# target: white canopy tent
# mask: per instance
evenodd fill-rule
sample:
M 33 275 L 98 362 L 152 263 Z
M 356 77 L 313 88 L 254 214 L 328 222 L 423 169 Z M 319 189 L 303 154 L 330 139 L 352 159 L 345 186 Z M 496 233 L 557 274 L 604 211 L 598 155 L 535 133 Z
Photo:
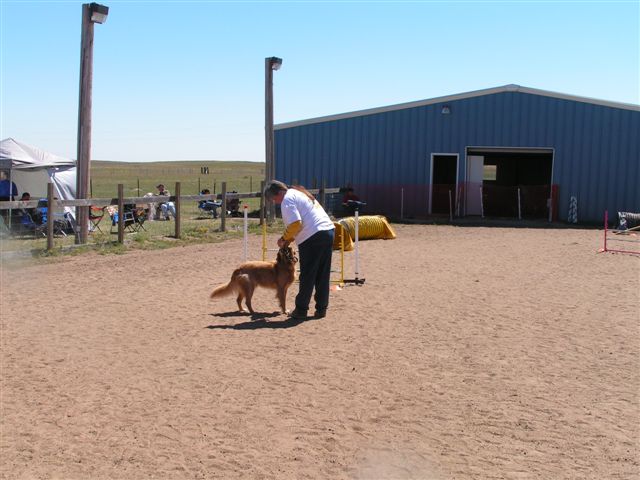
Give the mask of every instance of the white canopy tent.
M 29 192 L 33 199 L 47 197 L 47 184 L 50 180 L 54 186 L 54 193 L 59 200 L 70 200 L 75 199 L 76 185 L 76 162 L 71 160 L 19 142 L 10 137 L 0 142 L 0 163 L 3 167 L 9 169 L 9 178 L 16 184 L 18 191 L 18 198 L 25 192 Z

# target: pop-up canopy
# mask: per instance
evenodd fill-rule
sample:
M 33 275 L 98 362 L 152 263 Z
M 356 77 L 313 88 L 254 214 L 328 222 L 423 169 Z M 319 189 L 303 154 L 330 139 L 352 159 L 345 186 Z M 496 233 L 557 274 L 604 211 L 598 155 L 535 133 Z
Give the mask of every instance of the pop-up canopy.
M 25 192 L 29 192 L 32 198 L 44 198 L 47 194 L 47 184 L 50 180 L 54 185 L 55 196 L 61 200 L 70 200 L 75 199 L 76 185 L 76 162 L 74 161 L 16 141 L 10 137 L 0 142 L 0 167 L 9 169 L 9 178 L 16 184 L 18 191 L 18 198 Z

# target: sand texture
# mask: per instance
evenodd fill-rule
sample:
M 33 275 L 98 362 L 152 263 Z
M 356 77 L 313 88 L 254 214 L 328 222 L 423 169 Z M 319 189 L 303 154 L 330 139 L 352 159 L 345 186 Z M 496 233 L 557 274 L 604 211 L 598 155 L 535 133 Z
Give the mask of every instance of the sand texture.
M 235 312 L 235 298 L 209 300 L 212 288 L 226 281 L 242 259 L 242 241 L 112 255 L 89 254 L 18 268 L 4 262 L 1 280 L 1 392 L 0 479 L 285 479 L 640 479 L 640 258 L 618 254 L 597 254 L 602 234 L 599 230 L 531 229 L 399 225 L 397 239 L 360 242 L 360 267 L 366 284 L 333 292 L 327 318 L 297 323 L 280 314 L 272 291 L 258 291 L 253 307 L 264 314 L 253 317 Z M 261 238 L 251 237 L 250 258 L 259 259 Z M 345 254 L 347 277 L 353 278 L 354 253 Z M 297 288 L 295 284 L 287 297 L 291 307 Z

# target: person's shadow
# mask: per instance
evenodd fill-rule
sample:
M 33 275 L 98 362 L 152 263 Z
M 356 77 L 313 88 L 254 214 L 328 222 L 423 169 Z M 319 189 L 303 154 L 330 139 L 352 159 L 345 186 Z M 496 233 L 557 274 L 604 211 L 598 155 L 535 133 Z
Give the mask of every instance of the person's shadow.
M 251 321 L 230 325 L 223 324 L 213 325 L 209 325 L 205 328 L 213 330 L 219 329 L 224 330 L 228 329 L 237 330 L 252 330 L 265 328 L 276 329 L 289 328 L 294 327 L 302 323 L 313 319 L 313 317 L 309 317 L 306 319 L 295 319 L 288 317 L 281 321 L 268 321 L 269 318 L 273 318 L 281 315 L 281 312 L 265 313 L 261 313 L 245 314 L 237 312 L 227 312 L 229 313 L 214 314 L 210 314 L 211 316 L 224 318 L 231 317 L 236 317 L 239 315 L 251 317 Z

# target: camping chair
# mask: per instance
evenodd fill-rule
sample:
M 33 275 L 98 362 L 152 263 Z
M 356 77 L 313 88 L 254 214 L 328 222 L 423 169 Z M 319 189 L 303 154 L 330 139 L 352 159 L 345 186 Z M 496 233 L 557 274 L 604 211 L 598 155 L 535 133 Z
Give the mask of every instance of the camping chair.
M 228 214 L 232 217 L 239 217 L 243 215 L 240 211 L 240 204 L 242 203 L 240 199 L 238 198 L 230 198 L 227 202 L 227 210 Z M 233 192 L 228 192 L 231 193 L 238 193 L 235 191 L 231 191 Z
M 68 213 L 54 213 L 53 218 L 53 225 L 54 235 L 61 235 L 65 237 L 67 236 L 67 232 L 74 232 L 74 227 L 73 223 L 70 219 Z M 40 227 L 43 233 L 47 231 L 48 215 L 48 211 L 47 207 L 42 207 L 38 209 L 40 210 L 42 217 L 42 223 Z
M 146 229 L 143 225 L 147 218 L 147 213 L 144 207 L 132 206 L 131 211 L 134 221 L 131 225 L 131 230 L 135 232 L 142 230 L 146 231 Z
M 222 202 L 220 201 L 203 200 L 198 202 L 198 209 L 208 216 L 210 215 L 215 220 L 218 216 L 218 209 L 222 207 Z
M 0 215 L 0 238 L 3 238 L 8 237 L 10 233 L 9 229 L 6 224 L 2 215 Z
M 99 225 L 103 218 L 105 213 L 106 206 L 104 207 L 91 206 L 89 214 L 90 228 L 90 232 L 94 232 L 97 230 L 103 233 Z
M 142 230 L 146 230 L 143 224 L 146 219 L 146 216 L 143 209 L 139 209 L 134 205 L 129 204 L 125 205 L 124 204 L 123 215 L 124 230 L 134 233 Z M 114 226 L 117 229 L 119 217 L 119 213 L 116 209 L 112 214 L 110 212 L 112 223 L 110 232 L 114 234 Z
M 27 211 L 23 212 L 19 226 L 19 233 L 22 234 L 29 233 L 33 233 L 35 237 L 42 236 L 46 236 L 46 223 L 37 223 Z

